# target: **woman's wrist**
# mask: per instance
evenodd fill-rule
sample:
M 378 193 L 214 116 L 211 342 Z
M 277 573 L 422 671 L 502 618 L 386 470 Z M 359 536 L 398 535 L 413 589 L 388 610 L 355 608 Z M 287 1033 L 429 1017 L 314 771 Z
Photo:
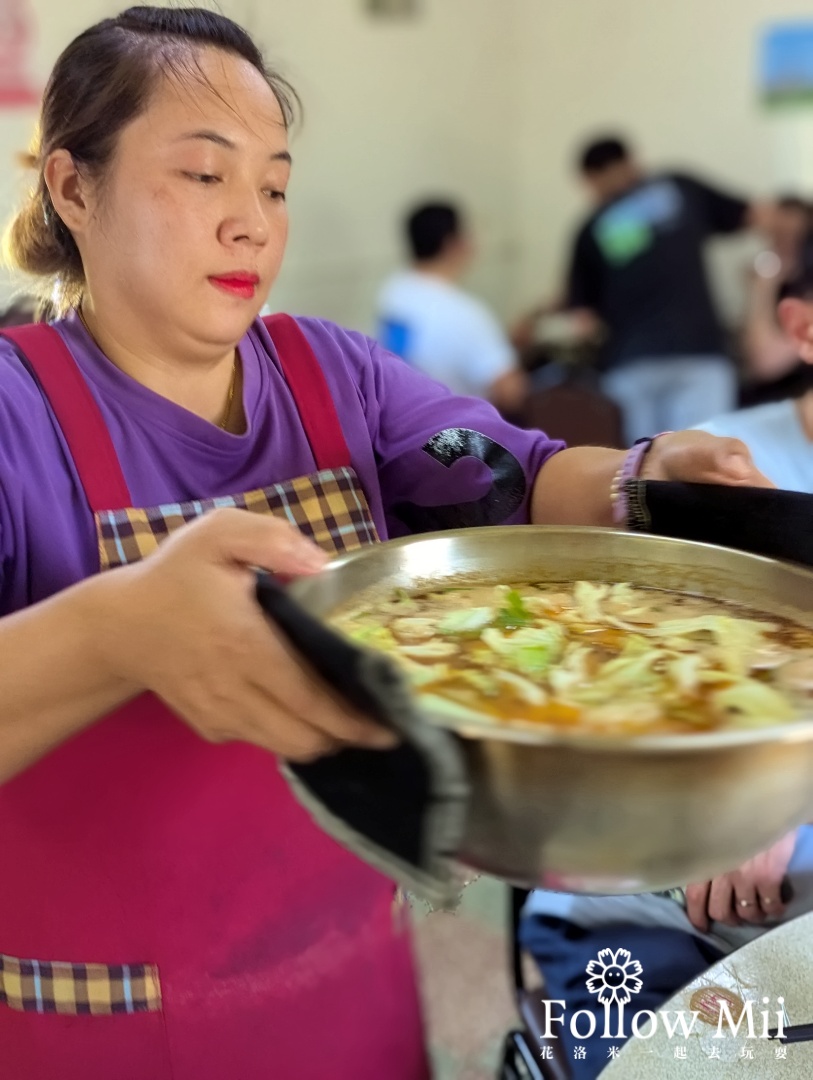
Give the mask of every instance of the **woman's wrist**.
M 116 687 L 124 701 L 144 691 L 145 687 L 139 684 L 127 670 L 126 656 L 129 642 L 142 633 L 138 616 L 139 608 L 136 579 L 139 566 L 118 568 L 86 580 L 76 594 L 77 618 L 85 629 L 87 647 L 99 672 L 111 688 Z
M 659 438 L 672 433 L 664 432 L 657 435 L 637 440 L 627 452 L 611 483 L 610 499 L 614 524 L 619 527 L 623 527 L 628 523 L 629 507 L 626 485 L 628 481 L 640 478 L 643 473 L 645 460 L 655 441 Z

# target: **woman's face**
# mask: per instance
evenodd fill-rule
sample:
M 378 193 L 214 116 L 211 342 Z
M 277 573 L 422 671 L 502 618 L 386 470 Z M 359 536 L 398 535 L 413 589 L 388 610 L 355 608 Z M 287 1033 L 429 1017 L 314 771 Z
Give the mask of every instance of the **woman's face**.
M 152 334 L 179 347 L 231 346 L 239 340 L 264 303 L 279 270 L 287 239 L 288 223 L 285 194 L 291 168 L 281 107 L 263 77 L 247 62 L 210 48 L 197 55 L 203 77 L 162 78 L 147 110 L 123 130 L 111 167 L 98 190 L 90 189 L 91 210 L 76 235 L 84 263 L 91 303 L 101 317 L 103 308 L 123 322 L 148 321 Z

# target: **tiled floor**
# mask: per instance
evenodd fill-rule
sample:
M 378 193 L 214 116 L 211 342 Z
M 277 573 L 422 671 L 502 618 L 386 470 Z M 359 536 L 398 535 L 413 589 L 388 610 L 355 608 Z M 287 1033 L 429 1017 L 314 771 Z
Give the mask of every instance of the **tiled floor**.
M 480 878 L 465 889 L 459 909 L 454 913 L 427 910 L 420 902 L 413 901 L 417 948 L 430 1042 L 435 1066 L 435 1080 L 494 1080 L 500 1049 L 505 1033 L 517 1022 L 511 994 L 511 973 L 508 941 L 507 886 L 490 879 Z

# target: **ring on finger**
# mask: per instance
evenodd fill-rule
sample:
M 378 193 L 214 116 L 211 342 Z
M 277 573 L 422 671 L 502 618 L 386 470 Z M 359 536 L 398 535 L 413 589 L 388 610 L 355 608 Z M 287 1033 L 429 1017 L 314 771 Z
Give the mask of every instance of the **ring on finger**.
M 745 899 L 741 899 L 738 901 L 740 908 L 746 908 L 756 906 L 756 901 L 750 901 Z

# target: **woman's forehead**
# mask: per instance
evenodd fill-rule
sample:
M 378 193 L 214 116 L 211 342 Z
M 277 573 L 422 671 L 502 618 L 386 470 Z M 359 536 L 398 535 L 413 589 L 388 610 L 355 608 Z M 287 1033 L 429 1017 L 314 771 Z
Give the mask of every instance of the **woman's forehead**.
M 227 137 L 239 136 L 239 142 L 254 141 L 271 148 L 287 145 L 287 134 L 282 109 L 274 93 L 261 73 L 244 59 L 213 49 L 204 49 L 165 70 L 158 81 L 148 107 L 139 119 L 150 129 L 151 136 L 160 139 L 180 138 L 185 132 L 203 128 L 219 131 Z

